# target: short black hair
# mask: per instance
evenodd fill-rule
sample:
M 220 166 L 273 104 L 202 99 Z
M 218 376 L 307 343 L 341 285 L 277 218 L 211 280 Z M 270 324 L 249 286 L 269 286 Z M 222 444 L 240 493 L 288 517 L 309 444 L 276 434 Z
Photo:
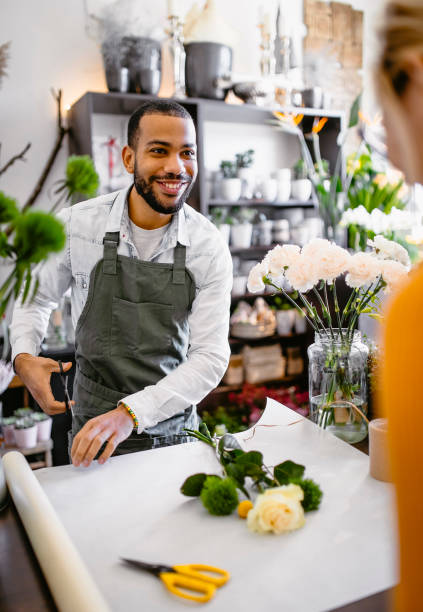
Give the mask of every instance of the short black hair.
M 145 102 L 138 107 L 131 115 L 128 124 L 127 138 L 129 146 L 133 149 L 135 149 L 137 142 L 139 125 L 141 118 L 145 115 L 159 114 L 183 118 L 193 120 L 191 115 L 182 105 L 172 100 L 160 99 L 162 100 L 153 100 Z

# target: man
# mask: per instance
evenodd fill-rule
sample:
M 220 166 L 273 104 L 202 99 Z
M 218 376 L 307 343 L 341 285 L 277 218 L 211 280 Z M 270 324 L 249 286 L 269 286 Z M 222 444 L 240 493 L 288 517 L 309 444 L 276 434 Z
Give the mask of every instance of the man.
M 232 265 L 229 251 L 215 227 L 205 218 L 185 203 L 197 176 L 195 127 L 190 114 L 174 101 L 159 100 L 144 103 L 131 116 L 128 126 L 128 145 L 123 148 L 122 157 L 126 170 L 135 178 L 130 188 L 78 204 L 58 213 L 66 226 L 67 242 L 65 251 L 44 263 L 39 275 L 39 291 L 33 303 L 15 306 L 11 328 L 12 355 L 16 371 L 42 409 L 49 414 L 65 412 L 65 404 L 54 400 L 50 385 L 51 373 L 60 371 L 56 361 L 36 356 L 46 331 L 50 313 L 69 286 L 72 290 L 72 314 L 76 332 L 76 366 L 70 439 L 72 464 L 88 466 L 96 456 L 101 464 L 113 455 L 188 441 L 183 429 L 197 426 L 196 403 L 218 384 L 226 368 L 229 356 L 228 333 Z

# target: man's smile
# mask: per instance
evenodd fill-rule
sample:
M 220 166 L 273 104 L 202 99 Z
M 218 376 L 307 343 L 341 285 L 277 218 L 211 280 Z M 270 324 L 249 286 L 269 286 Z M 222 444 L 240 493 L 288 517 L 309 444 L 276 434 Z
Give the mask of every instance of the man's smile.
M 189 183 L 188 181 L 174 180 L 165 179 L 161 180 L 157 179 L 155 181 L 158 185 L 160 189 L 163 193 L 167 195 L 176 196 L 182 193 L 186 188 Z

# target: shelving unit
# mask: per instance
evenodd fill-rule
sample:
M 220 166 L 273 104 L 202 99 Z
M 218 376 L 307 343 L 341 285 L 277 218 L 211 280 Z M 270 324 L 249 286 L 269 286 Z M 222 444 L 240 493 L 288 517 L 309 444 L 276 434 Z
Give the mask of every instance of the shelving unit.
M 286 108 L 265 108 L 249 104 L 231 105 L 220 101 L 194 98 L 185 98 L 177 101 L 187 109 L 193 118 L 197 130 L 198 166 L 198 179 L 190 195 L 189 204 L 206 216 L 212 206 L 254 206 L 269 217 L 282 216 L 284 210 L 300 209 L 304 210 L 316 208 L 316 203 L 312 200 L 307 201 L 289 200 L 285 202 L 272 202 L 255 199 L 230 202 L 220 199 L 207 199 L 205 157 L 207 143 L 205 139 L 205 124 L 209 122 L 223 122 L 228 124 L 228 135 L 232 124 L 243 124 L 247 126 L 253 124 L 265 125 L 273 118 L 272 111 L 277 110 L 289 113 L 305 115 L 300 125 L 305 133 L 310 132 L 315 117 L 328 117 L 328 121 L 320 135 L 320 145 L 322 157 L 328 160 L 332 170 L 335 164 L 339 148 L 337 142 L 338 134 L 347 126 L 344 111 L 292 107 Z M 99 114 L 128 116 L 142 103 L 155 97 L 140 94 L 88 92 L 73 104 L 68 114 L 70 133 L 70 153 L 93 155 L 93 133 L 94 115 Z M 231 347 L 239 347 L 244 344 L 258 345 L 279 342 L 286 346 L 301 346 L 302 354 L 306 356 L 306 344 L 310 338 L 307 334 L 296 336 L 263 338 L 250 340 L 230 338 Z M 242 258 L 259 259 L 274 245 L 259 245 L 244 249 L 231 248 L 232 253 Z M 283 131 L 278 132 L 269 125 L 269 135 L 273 138 L 286 138 Z M 284 384 L 299 381 L 304 375 L 284 378 L 280 382 Z M 216 389 L 215 394 L 240 389 L 222 385 Z M 233 304 L 240 299 L 255 299 L 259 295 L 234 296 Z M 264 293 L 263 297 L 270 296 Z

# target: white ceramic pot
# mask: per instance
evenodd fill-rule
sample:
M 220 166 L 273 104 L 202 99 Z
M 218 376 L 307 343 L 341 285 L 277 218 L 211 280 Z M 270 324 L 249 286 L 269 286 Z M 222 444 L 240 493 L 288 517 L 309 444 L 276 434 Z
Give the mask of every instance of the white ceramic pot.
M 295 331 L 297 334 L 301 334 L 306 332 L 307 328 L 307 322 L 305 316 L 301 315 L 298 310 L 295 310 Z
M 291 193 L 291 181 L 289 180 L 279 180 L 278 183 L 278 198 L 279 202 L 286 202 L 289 200 Z
M 261 191 L 263 199 L 266 201 L 272 202 L 275 201 L 278 195 L 278 180 L 270 178 L 266 180 L 261 184 Z
M 287 336 L 291 334 L 295 323 L 296 314 L 296 310 L 294 308 L 287 310 L 280 310 L 276 311 L 276 315 L 277 329 L 278 334 L 282 336 Z
M 52 420 L 53 419 L 49 418 L 42 421 L 37 421 L 36 426 L 37 424 L 37 442 L 44 442 L 50 439 L 51 432 L 52 426 Z
M 224 178 L 221 183 L 221 196 L 224 200 L 232 202 L 238 201 L 241 195 L 242 187 L 242 182 L 240 178 Z
M 297 200 L 304 201 L 309 201 L 312 191 L 312 184 L 310 179 L 298 179 L 293 181 L 292 180 L 291 191 L 292 198 Z
M 278 182 L 282 182 L 291 181 L 291 168 L 281 168 L 276 171 L 276 176 L 278 180 Z
M 246 168 L 238 168 L 238 176 L 242 182 L 241 194 L 241 198 L 248 199 L 252 198 L 255 181 L 255 170 L 251 167 Z
M 231 243 L 234 248 L 248 248 L 251 246 L 251 242 L 253 226 L 251 223 L 243 223 L 241 224 L 233 225 L 231 229 Z
M 30 448 L 36 446 L 37 442 L 37 433 L 38 429 L 36 424 L 32 425 L 34 426 L 24 429 L 15 429 L 15 439 L 17 447 L 22 448 Z
M 8 446 L 14 446 L 16 442 L 15 439 L 15 434 L 14 425 L 4 425 L 2 426 L 3 432 L 5 445 Z
M 229 224 L 222 224 L 218 226 L 218 229 L 226 243 L 229 244 L 230 237 L 230 233 L 231 227 Z
M 248 277 L 246 276 L 236 276 L 233 278 L 232 295 L 233 296 L 241 296 L 245 295 L 246 291 Z

